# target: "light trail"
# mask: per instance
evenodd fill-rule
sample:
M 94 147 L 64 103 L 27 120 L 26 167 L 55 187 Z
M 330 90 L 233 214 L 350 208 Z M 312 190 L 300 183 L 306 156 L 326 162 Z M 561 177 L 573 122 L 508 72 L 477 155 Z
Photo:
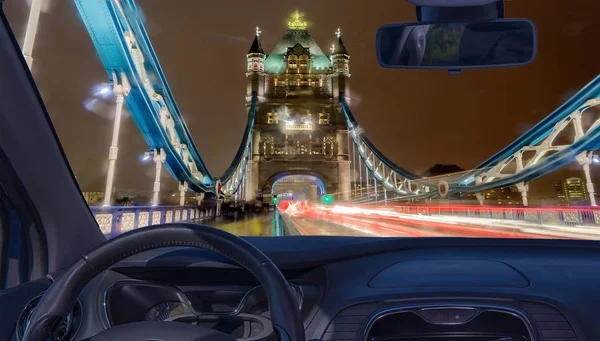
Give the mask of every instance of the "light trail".
M 564 211 L 571 212 L 575 210 L 566 208 L 553 208 L 533 209 L 493 207 L 453 206 L 449 205 L 427 206 L 410 205 L 406 206 L 338 205 L 329 206 L 325 205 L 312 205 L 304 202 L 291 204 L 283 212 L 291 216 L 304 218 L 302 222 L 296 221 L 297 225 L 304 231 L 300 234 L 332 235 L 336 233 L 356 235 L 375 236 L 420 237 L 450 236 L 465 237 L 509 238 L 565 238 L 596 239 L 600 238 L 600 229 L 583 226 L 562 226 L 550 223 L 541 224 L 522 220 L 516 220 L 449 215 L 443 213 L 452 211 L 456 212 L 467 211 L 473 212 L 484 211 L 488 213 L 493 212 L 513 212 L 517 211 L 530 212 L 538 211 L 553 213 Z M 304 225 L 312 225 L 309 229 Z

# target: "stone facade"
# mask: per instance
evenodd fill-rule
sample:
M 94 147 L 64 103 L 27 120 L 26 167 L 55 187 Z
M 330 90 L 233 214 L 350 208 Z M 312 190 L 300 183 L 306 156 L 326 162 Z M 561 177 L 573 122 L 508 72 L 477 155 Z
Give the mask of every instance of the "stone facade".
M 349 56 L 338 33 L 338 45 L 326 56 L 311 37 L 304 23 L 296 16 L 270 55 L 264 54 L 258 33 L 247 56 L 247 98 L 249 107 L 253 92 L 258 95 L 257 114 L 253 133 L 252 162 L 246 181 L 247 200 L 253 199 L 258 195 L 269 195 L 274 182 L 284 176 L 293 175 L 309 175 L 317 177 L 324 183 L 327 193 L 339 193 L 340 198 L 349 198 L 351 178 L 348 151 L 347 125 L 339 103 L 339 95 L 343 93 L 349 99 Z

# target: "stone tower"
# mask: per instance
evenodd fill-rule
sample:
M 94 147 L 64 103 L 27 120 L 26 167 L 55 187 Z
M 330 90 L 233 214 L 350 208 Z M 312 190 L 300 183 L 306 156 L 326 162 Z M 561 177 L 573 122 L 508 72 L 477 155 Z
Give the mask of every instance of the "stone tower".
M 265 54 L 261 45 L 259 28 L 247 56 L 247 101 L 249 106 L 252 93 L 257 92 L 259 101 L 253 134 L 252 153 L 252 163 L 246 180 L 247 200 L 253 199 L 257 196 L 269 196 L 276 183 L 292 178 L 313 179 L 314 183 L 304 190 L 312 200 L 319 194 L 338 194 L 339 198 L 349 199 L 351 178 L 348 151 L 348 135 L 346 122 L 339 101 L 339 96 L 342 92 L 349 99 L 349 55 L 342 41 L 339 29 L 337 33 L 337 43 L 332 47 L 331 55 L 326 55 L 312 38 L 301 15 L 297 11 L 290 20 L 284 35 L 269 55 Z

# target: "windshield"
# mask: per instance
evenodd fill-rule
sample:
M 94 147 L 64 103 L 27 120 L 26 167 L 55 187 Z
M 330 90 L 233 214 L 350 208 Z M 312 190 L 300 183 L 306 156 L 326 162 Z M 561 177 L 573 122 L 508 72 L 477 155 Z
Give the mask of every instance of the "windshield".
M 268 236 L 301 235 L 407 237 L 600 238 L 600 214 L 595 193 L 600 186 L 600 159 L 594 155 L 600 137 L 598 61 L 600 46 L 594 42 L 600 29 L 596 16 L 600 7 L 595 1 L 578 6 L 560 1 L 506 1 L 504 8 L 506 18 L 528 18 L 537 26 L 537 57 L 533 63 L 517 67 L 465 70 L 457 77 L 444 70 L 397 70 L 381 67 L 376 56 L 376 32 L 382 24 L 417 21 L 414 4 L 395 0 L 368 3 L 331 0 L 324 2 L 220 2 L 137 0 L 18 0 L 5 2 L 4 9 L 25 56 L 83 194 L 103 233 L 108 237 L 146 226 L 181 221 L 211 225 L 239 235 Z M 440 41 L 425 48 L 424 66 L 457 59 L 459 46 L 437 24 L 425 37 Z M 498 51 L 511 54 L 508 43 Z

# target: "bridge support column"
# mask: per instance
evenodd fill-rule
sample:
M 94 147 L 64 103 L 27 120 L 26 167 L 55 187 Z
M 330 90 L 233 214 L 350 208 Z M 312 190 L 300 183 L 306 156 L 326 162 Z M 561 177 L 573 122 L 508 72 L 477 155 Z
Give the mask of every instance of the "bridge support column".
M 153 193 L 152 206 L 159 206 L 160 181 L 162 165 L 165 161 L 166 157 L 165 151 L 162 149 L 159 150 L 155 149 L 154 152 L 154 157 L 153 159 L 156 165 L 155 181 L 153 188 Z
M 202 201 L 204 198 L 205 194 L 203 193 L 197 193 L 196 198 L 197 202 L 197 206 L 201 206 L 202 202 Z
M 245 201 L 251 201 L 256 199 L 259 183 L 259 170 L 260 154 L 260 150 L 261 130 L 254 128 L 252 134 L 251 157 L 248 161 L 246 177 L 245 182 Z
M 589 197 L 591 206 L 597 206 L 595 195 L 595 190 L 594 185 L 591 178 L 590 168 L 593 158 L 593 152 L 582 152 L 575 158 L 578 162 L 583 168 L 586 180 L 586 187 Z
M 590 166 L 593 160 L 593 151 L 586 151 L 588 152 L 583 152 L 576 156 L 578 163 L 583 166 L 584 171 L 586 179 L 586 185 L 590 200 L 590 204 L 593 206 L 597 206 L 595 195 L 595 191 L 590 172 Z M 584 136 L 584 132 L 581 118 L 582 114 L 579 110 L 574 117 L 575 136 L 576 140 L 580 139 Z
M 113 84 L 113 90 L 116 97 L 116 105 L 112 139 L 108 157 L 109 163 L 103 206 L 110 206 L 113 186 L 115 168 L 118 152 L 118 143 L 124 98 L 129 94 L 131 87 L 125 74 L 121 73 L 120 84 L 116 73 L 112 72 Z
M 188 185 L 187 182 L 183 181 L 179 183 L 180 199 L 179 205 L 182 206 L 186 205 L 185 204 L 185 194 L 188 189 Z
M 528 184 L 522 183 L 520 183 L 516 185 L 516 186 L 519 192 L 521 193 L 522 197 L 523 206 L 527 207 L 528 205 L 528 199 L 527 195 L 528 189 Z
M 351 180 L 350 161 L 338 161 L 338 170 L 339 178 L 338 189 L 341 194 L 341 198 L 345 201 L 349 201 L 351 196 Z
M 216 208 L 214 214 L 215 212 L 215 217 L 219 217 L 221 214 L 221 208 L 223 201 L 223 199 L 217 199 L 216 202 Z
M 591 207 L 592 206 L 597 206 L 595 195 L 595 192 L 594 185 L 591 178 L 590 169 L 590 165 L 586 163 L 583 167 L 586 179 L 586 185 L 590 200 Z
M 475 193 L 475 195 L 477 199 L 478 200 L 480 205 L 483 206 L 484 204 L 484 200 L 485 196 L 481 193 Z
M 338 161 L 347 161 L 349 160 L 348 155 L 348 146 L 346 142 L 348 138 L 348 131 L 346 130 L 337 130 L 336 135 L 336 142 L 338 151 L 337 152 L 337 157 Z

